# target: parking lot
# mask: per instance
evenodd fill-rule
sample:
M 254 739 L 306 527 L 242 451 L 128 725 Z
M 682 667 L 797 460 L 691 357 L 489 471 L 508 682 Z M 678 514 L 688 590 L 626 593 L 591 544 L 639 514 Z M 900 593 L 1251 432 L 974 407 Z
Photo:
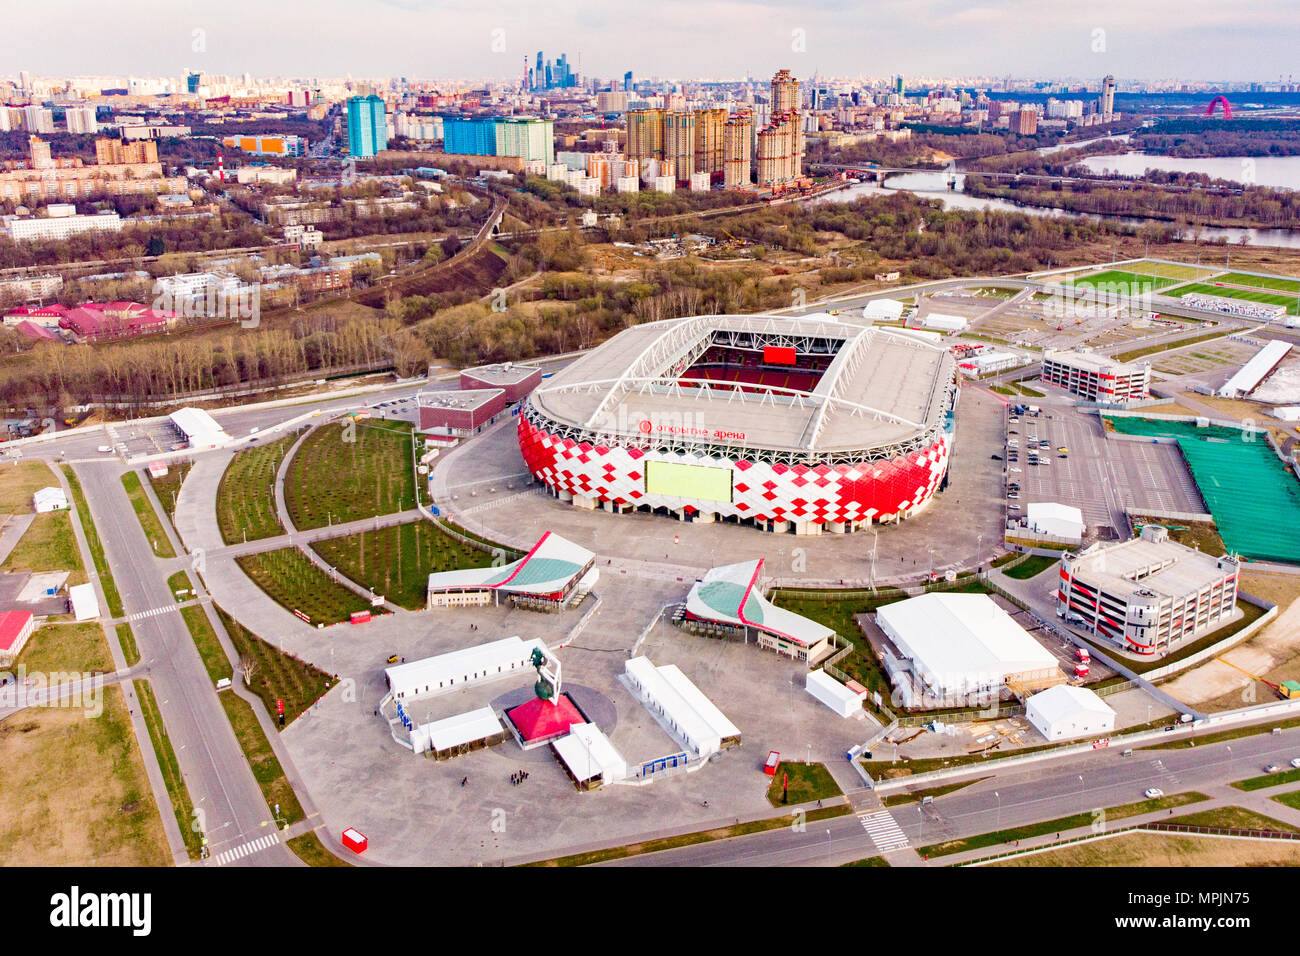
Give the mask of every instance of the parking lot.
M 186 440 L 182 433 L 167 419 L 148 422 L 127 422 L 118 424 L 109 429 L 109 433 L 116 450 L 122 453 L 129 460 L 136 457 L 149 456 L 181 450 L 186 446 Z
M 1112 529 L 1111 536 L 1122 537 L 1126 532 L 1125 511 L 1203 513 L 1206 508 L 1176 445 L 1113 441 L 1107 440 L 1099 417 L 1074 408 L 1044 405 L 1037 417 L 1027 414 L 1016 419 L 1008 405 L 1007 487 L 1010 496 L 1012 484 L 1019 484 L 1015 498 L 1008 497 L 1008 521 L 1024 516 L 1030 502 L 1052 502 L 1078 508 L 1088 529 L 1106 537 L 1105 527 Z M 1039 464 L 1031 464 L 1031 451 L 1037 451 Z

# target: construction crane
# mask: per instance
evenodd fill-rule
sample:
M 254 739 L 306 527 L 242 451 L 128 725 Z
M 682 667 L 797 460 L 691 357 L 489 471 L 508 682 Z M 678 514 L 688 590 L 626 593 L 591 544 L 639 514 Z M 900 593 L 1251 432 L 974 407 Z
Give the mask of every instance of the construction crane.
M 1293 689 L 1289 687 L 1284 688 L 1278 684 L 1267 680 L 1252 673 L 1222 657 L 1215 657 L 1216 660 L 1229 666 L 1244 674 L 1254 680 L 1264 684 L 1270 688 L 1281 697 L 1286 698 L 1290 697 Z M 1295 682 L 1287 682 L 1290 684 Z

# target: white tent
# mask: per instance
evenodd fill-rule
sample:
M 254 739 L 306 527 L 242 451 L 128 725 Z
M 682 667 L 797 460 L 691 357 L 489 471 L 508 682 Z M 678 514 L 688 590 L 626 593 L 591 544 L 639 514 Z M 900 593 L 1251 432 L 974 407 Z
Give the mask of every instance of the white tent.
M 180 409 L 169 416 L 170 421 L 186 439 L 192 448 L 216 448 L 228 442 L 230 437 L 209 413 L 201 409 L 185 407 Z
M 968 321 L 965 317 L 939 313 L 931 313 L 922 318 L 922 326 L 926 328 L 935 329 L 943 331 L 962 331 L 968 326 Z
M 945 698 L 961 695 L 981 695 L 996 691 L 1015 675 L 1027 679 L 1059 673 L 1058 660 L 1013 620 L 1010 615 L 985 594 L 930 593 L 879 607 L 875 620 L 903 657 L 911 660 L 913 670 L 935 696 Z
M 40 513 L 68 509 L 69 505 L 65 494 L 60 487 L 52 486 L 40 489 L 34 493 L 33 497 L 35 512 Z
M 863 309 L 863 318 L 868 320 L 891 321 L 896 321 L 900 319 L 904 310 L 904 304 L 900 301 L 888 298 L 870 300 Z
M 97 619 L 100 615 L 99 605 L 93 587 L 90 583 L 78 584 L 67 589 L 76 622 Z
M 503 736 L 504 729 L 491 707 L 484 707 L 414 727 L 411 733 L 412 748 L 417 755 L 431 750 L 436 754 L 458 747 Z
M 1086 737 L 1103 736 L 1114 732 L 1116 713 L 1093 692 L 1084 688 L 1060 684 L 1029 697 L 1026 702 L 1026 718 L 1049 741 Z
M 1077 508 L 1053 502 L 1035 502 L 1028 504 L 1027 515 L 1030 528 L 1038 533 L 1071 540 L 1076 542 L 1081 541 L 1085 531 L 1081 510 Z
M 530 659 L 535 647 L 549 657 L 549 651 L 541 641 L 536 639 L 522 640 L 517 636 L 385 668 L 385 675 L 392 694 L 397 701 L 447 692 L 477 683 L 518 675 L 534 675 Z

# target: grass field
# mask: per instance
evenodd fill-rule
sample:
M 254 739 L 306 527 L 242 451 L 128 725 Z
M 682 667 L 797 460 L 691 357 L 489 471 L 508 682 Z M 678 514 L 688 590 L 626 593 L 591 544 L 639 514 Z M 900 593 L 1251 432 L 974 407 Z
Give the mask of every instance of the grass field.
M 883 857 L 873 856 L 841 865 L 844 867 L 848 867 L 852 868 L 859 867 L 873 868 L 878 867 L 889 867 L 890 865 Z
M 1300 314 L 1300 298 L 1263 291 L 1253 291 L 1202 283 L 1197 283 L 1178 289 L 1179 298 L 1194 293 L 1244 300 L 1261 303 L 1286 306 L 1286 312 L 1293 314 Z
M 1113 288 L 1122 293 L 1134 294 L 1146 288 L 1158 289 L 1173 285 L 1186 279 L 1162 275 L 1158 276 L 1130 271 L 1112 269 L 1079 277 L 1073 277 L 1065 280 L 1065 284 L 1077 287 L 1090 285 L 1100 290 L 1108 291 Z
M 1300 809 L 1300 791 L 1293 791 L 1291 792 L 1277 795 L 1272 797 L 1273 800 L 1293 809 Z
M 27 709 L 0 722 L 0 766 L 4 766 L 4 785 L 0 790 L 0 819 L 4 820 L 4 839 L 0 841 L 0 866 L 165 866 L 171 863 L 159 810 L 151 792 L 120 688 L 112 686 L 103 689 L 103 714 L 90 720 L 81 709 L 68 707 Z
M 70 513 L 64 509 L 35 515 L 33 521 L 1 567 L 2 571 L 19 572 L 68 571 L 67 585 L 71 586 L 87 582 L 87 578 L 73 532 Z
M 56 477 L 47 465 L 39 460 L 15 460 L 13 464 L 0 465 L 0 514 L 27 514 L 33 510 L 33 494 L 41 488 L 58 485 Z
M 568 867 L 583 866 L 615 859 L 619 859 L 778 829 L 792 826 L 792 816 L 784 815 L 777 817 L 687 834 L 664 838 L 525 864 L 529 867 Z M 851 807 L 842 805 L 811 810 L 806 813 L 803 821 L 810 823 L 846 815 L 852 812 Z
M 219 641 L 216 633 L 201 606 L 195 605 L 182 608 L 180 612 L 188 628 L 213 683 L 225 678 L 233 678 L 233 669 Z
M 284 533 L 276 512 L 274 493 L 275 476 L 283 458 L 298 437 L 296 432 L 266 444 L 241 450 L 233 456 L 220 481 L 216 499 L 216 510 L 223 541 L 228 544 L 277 536 Z
M 1008 577 L 1019 580 L 1024 580 L 1035 577 L 1056 564 L 1059 559 L 1051 556 L 1033 555 L 1025 561 L 1005 572 Z
M 30 637 L 18 658 L 18 663 L 26 666 L 29 672 L 39 671 L 47 673 L 61 671 L 114 673 L 116 669 L 102 626 L 97 622 L 85 622 L 79 624 L 69 623 L 46 624 L 38 628 Z
M 1122 362 L 1128 362 L 1145 356 L 1164 352 L 1209 340 L 1225 337 L 1230 332 L 1217 329 L 1213 331 L 1169 342 L 1152 345 L 1130 350 L 1116 354 L 1114 358 Z
M 332 677 L 312 665 L 280 650 L 246 629 L 220 607 L 215 608 L 241 660 L 250 659 L 256 662 L 247 687 L 262 700 L 273 723 L 278 720 L 277 700 L 284 700 L 286 726 L 302 713 L 332 685 Z
M 1247 792 L 1258 790 L 1293 782 L 1300 781 L 1300 769 L 1290 769 L 1271 774 L 1266 774 L 1230 783 L 1235 788 Z
M 1181 834 L 1131 833 L 1112 838 L 1081 843 L 1060 849 L 990 864 L 999 867 L 1205 867 L 1300 866 L 1300 844 L 1187 836 Z
M 236 558 L 237 562 L 246 575 L 273 599 L 291 612 L 296 610 L 307 616 L 311 624 L 323 623 L 327 625 L 347 621 L 353 611 L 368 610 L 382 614 L 382 608 L 371 608 L 368 601 L 332 579 L 298 550 L 292 547 Z
M 129 624 L 123 623 L 116 626 L 117 637 L 122 650 L 125 662 L 128 668 L 133 667 L 140 662 L 140 656 L 132 629 Z
M 346 421 L 342 425 L 330 424 L 320 427 L 304 441 L 290 463 L 285 482 L 285 503 L 293 523 L 304 530 L 410 509 L 415 506 L 415 484 L 412 460 L 412 434 L 409 422 Z
M 280 810 L 278 822 L 291 824 L 303 818 L 304 813 L 250 705 L 231 691 L 220 693 L 219 698 L 270 809 L 278 803 Z
M 76 509 L 108 607 L 109 614 L 113 617 L 122 617 L 124 613 L 120 596 L 103 551 L 103 546 L 87 505 L 77 476 L 69 466 L 63 465 L 63 472 L 73 495 L 73 505 Z
M 192 461 L 187 460 L 168 464 L 168 473 L 160 478 L 155 478 L 145 473 L 159 501 L 167 515 L 169 521 L 173 522 L 173 529 L 176 504 L 184 479 L 193 465 Z
M 328 851 L 314 832 L 309 832 L 288 840 L 286 845 L 306 864 L 313 867 L 352 867 L 352 864 Z
M 131 471 L 122 475 L 121 481 L 139 521 L 156 554 L 160 557 L 167 558 L 175 557 L 175 552 L 158 516 L 143 487 L 137 472 Z
M 1212 522 L 1176 521 L 1152 518 L 1140 515 L 1132 515 L 1131 520 L 1135 525 L 1156 524 L 1169 528 L 1169 536 L 1171 540 L 1216 556 L 1226 554 L 1226 548 L 1217 528 Z
M 168 587 L 174 596 L 179 595 L 178 600 L 187 600 L 191 599 L 193 595 L 185 592 L 193 591 L 192 582 L 187 572 L 183 570 L 173 573 L 168 579 Z
M 1300 280 L 1284 278 L 1260 276 L 1237 272 L 1231 272 L 1220 276 L 1215 276 L 1215 281 L 1261 289 L 1300 294 Z
M 944 785 L 888 795 L 882 799 L 882 804 L 887 807 L 916 803 L 925 797 L 938 797 L 961 789 L 987 779 L 987 777 L 979 777 Z
M 133 682 L 145 721 L 175 816 L 189 855 L 193 859 L 199 859 L 203 836 L 193 828 L 194 816 L 194 806 L 181 772 L 174 750 L 166 733 L 156 699 L 148 680 L 138 680 Z
M 1242 807 L 1227 806 L 1174 817 L 1169 822 L 1182 825 L 1227 828 L 1269 830 L 1289 832 L 1300 832 L 1296 827 L 1286 823 Z
M 782 761 L 778 766 L 767 791 L 767 797 L 772 806 L 794 805 L 819 800 L 823 800 L 842 795 L 842 791 L 823 764 L 788 761 Z M 788 801 L 782 802 L 783 776 L 788 777 Z
M 462 568 L 491 566 L 493 559 L 491 555 L 461 543 L 445 534 L 428 521 L 418 520 L 404 524 L 316 542 L 311 547 L 327 562 L 345 576 L 404 608 L 418 611 L 426 606 L 427 577 L 429 573 Z

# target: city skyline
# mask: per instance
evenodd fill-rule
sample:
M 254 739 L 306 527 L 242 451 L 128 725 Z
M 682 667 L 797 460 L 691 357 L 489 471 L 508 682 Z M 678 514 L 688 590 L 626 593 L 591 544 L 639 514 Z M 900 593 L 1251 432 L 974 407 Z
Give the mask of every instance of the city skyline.
M 49 8 L 15 9 L 0 44 L 0 60 L 36 75 L 172 75 L 190 69 L 222 74 L 501 79 L 517 78 L 541 49 L 550 57 L 565 51 L 584 77 L 620 78 L 629 68 L 637 77 L 724 79 L 767 76 L 785 66 L 799 76 L 885 76 L 896 74 L 942 77 L 1095 78 L 1111 73 L 1125 81 L 1273 82 L 1295 70 L 1284 39 L 1294 24 L 1294 12 L 1284 0 L 1254 4 L 1248 22 L 1232 6 L 1194 6 L 1162 0 L 1136 5 L 1104 0 L 1071 10 L 1037 0 L 967 3 L 956 0 L 885 1 L 864 9 L 841 0 L 817 4 L 769 0 L 742 8 L 725 0 L 692 3 L 664 0 L 653 17 L 631 18 L 583 0 L 536 8 L 513 2 L 490 5 L 424 0 L 373 0 L 363 5 L 327 0 L 310 6 L 295 2 L 270 7 L 232 0 L 218 22 L 190 12 L 162 11 L 136 0 L 114 7 L 114 23 L 131 22 L 134 29 L 105 45 L 105 15 L 83 0 L 56 4 L 62 14 L 56 43 L 34 55 L 28 38 L 48 29 Z M 311 44 L 285 44 L 310 21 Z

